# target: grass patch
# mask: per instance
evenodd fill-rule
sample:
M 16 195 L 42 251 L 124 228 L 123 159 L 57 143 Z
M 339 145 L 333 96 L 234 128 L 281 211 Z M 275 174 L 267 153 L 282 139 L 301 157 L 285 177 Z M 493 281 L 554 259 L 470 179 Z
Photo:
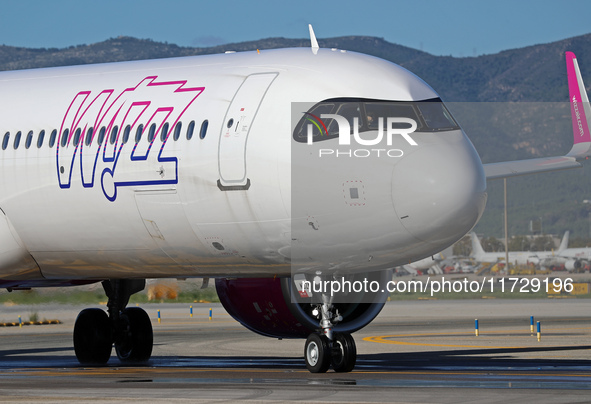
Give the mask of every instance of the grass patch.
M 44 288 L 28 290 L 19 290 L 11 292 L 4 291 L 0 293 L 0 304 L 5 305 L 36 305 L 53 303 L 75 305 L 94 305 L 106 302 L 107 298 L 101 287 L 91 291 L 87 290 L 79 290 L 75 287 L 70 288 Z M 207 288 L 184 291 L 180 292 L 176 299 L 172 299 L 148 300 L 147 294 L 141 292 L 131 296 L 130 303 L 139 304 L 168 302 L 175 303 L 220 302 L 214 288 Z
M 147 303 L 158 303 L 165 302 L 176 303 L 174 302 L 183 303 L 198 303 L 202 302 L 204 303 L 219 302 L 219 299 L 214 288 L 199 289 L 199 288 L 180 292 L 179 291 L 177 299 L 171 299 L 149 300 L 147 294 L 143 293 L 138 293 L 131 296 L 130 303 L 138 303 L 142 304 Z
M 107 299 L 103 293 L 96 291 L 83 291 L 74 289 L 65 291 L 61 288 L 58 290 L 45 290 L 41 291 L 36 289 L 23 291 L 4 292 L 0 293 L 0 304 L 9 305 L 13 304 L 18 305 L 29 305 L 53 303 L 66 304 L 96 304 Z

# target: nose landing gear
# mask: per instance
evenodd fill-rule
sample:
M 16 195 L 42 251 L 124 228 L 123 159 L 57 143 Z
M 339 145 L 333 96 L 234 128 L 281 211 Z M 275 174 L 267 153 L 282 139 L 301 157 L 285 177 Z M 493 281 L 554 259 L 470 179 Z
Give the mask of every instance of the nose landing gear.
M 355 368 L 357 354 L 355 341 L 351 334 L 345 333 L 335 333 L 334 335 L 332 351 L 332 366 L 335 372 L 350 372 Z
M 351 372 L 355 366 L 357 353 L 355 342 L 351 334 L 332 332 L 332 326 L 342 320 L 342 318 L 327 299 L 323 299 L 324 303 L 317 309 L 321 315 L 320 323 L 322 332 L 310 334 L 306 341 L 304 352 L 305 360 L 307 369 L 312 373 L 325 373 L 332 364 L 334 372 Z

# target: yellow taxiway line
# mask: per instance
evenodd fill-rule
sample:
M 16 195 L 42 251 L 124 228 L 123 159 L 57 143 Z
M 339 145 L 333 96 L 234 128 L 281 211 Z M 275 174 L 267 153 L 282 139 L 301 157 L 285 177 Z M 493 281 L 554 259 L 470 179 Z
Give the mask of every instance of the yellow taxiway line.
M 491 349 L 519 349 L 528 348 L 532 346 L 487 346 L 459 344 L 441 344 L 418 342 L 412 342 L 397 340 L 393 338 L 435 337 L 460 338 L 469 337 L 479 339 L 489 336 L 496 337 L 494 334 L 503 334 L 503 338 L 512 333 L 512 338 L 532 338 L 530 331 L 516 330 L 489 330 L 477 337 L 475 337 L 473 332 L 431 333 L 403 334 L 363 337 L 363 341 L 387 344 L 418 346 L 441 347 L 466 348 Z M 561 328 L 553 331 L 561 331 L 574 330 L 591 329 L 591 327 L 580 327 L 576 328 Z

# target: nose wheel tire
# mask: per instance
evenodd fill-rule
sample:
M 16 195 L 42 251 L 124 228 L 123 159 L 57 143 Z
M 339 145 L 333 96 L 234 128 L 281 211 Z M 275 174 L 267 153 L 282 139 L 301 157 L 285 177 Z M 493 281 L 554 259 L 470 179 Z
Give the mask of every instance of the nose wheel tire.
M 355 342 L 351 334 L 345 333 L 335 333 L 333 341 L 332 358 L 332 366 L 335 372 L 348 372 L 352 371 L 356 363 L 356 357 L 357 355 Z
M 304 353 L 305 355 L 306 368 L 312 373 L 325 373 L 331 365 L 331 352 L 328 337 L 314 333 L 309 335 L 306 341 Z
M 100 309 L 92 308 L 94 309 L 86 309 L 80 312 L 75 322 L 73 337 L 74 348 L 77 359 L 82 364 L 103 365 L 107 363 L 110 357 L 112 349 L 111 328 L 109 317 L 106 312 Z
M 115 343 L 116 352 L 119 359 L 124 362 L 145 362 L 150 358 L 153 345 L 153 332 L 151 322 L 149 317 L 143 309 L 135 307 L 130 307 L 122 311 L 121 316 L 121 329 Z

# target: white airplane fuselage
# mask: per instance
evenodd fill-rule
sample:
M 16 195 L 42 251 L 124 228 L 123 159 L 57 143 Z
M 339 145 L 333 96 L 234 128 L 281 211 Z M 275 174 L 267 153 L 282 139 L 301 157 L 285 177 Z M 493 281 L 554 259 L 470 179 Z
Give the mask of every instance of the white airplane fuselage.
M 551 256 L 552 252 L 544 252 L 510 251 L 509 254 L 509 262 L 512 264 L 523 265 L 534 264 L 538 264 L 541 258 L 545 258 Z M 489 252 L 482 255 L 471 256 L 476 262 L 481 263 L 494 263 L 498 261 L 505 261 L 505 253 L 499 253 Z
M 416 101 L 435 99 L 439 96 L 419 78 L 390 62 L 357 53 L 320 49 L 316 54 L 309 49 L 280 50 L 6 72 L 0 74 L 0 162 L 0 206 L 4 215 L 0 221 L 0 278 L 3 286 L 36 286 L 52 280 L 59 281 L 199 276 L 227 276 L 268 277 L 289 275 L 293 225 L 309 230 L 309 239 L 296 242 L 312 243 L 324 239 L 313 260 L 326 270 L 356 271 L 385 269 L 420 259 L 447 248 L 471 229 L 481 215 L 486 199 L 486 183 L 480 158 L 462 130 L 412 133 L 417 147 L 397 136 L 392 146 L 404 152 L 404 156 L 384 159 L 379 172 L 364 170 L 362 161 L 351 162 L 353 169 L 316 174 L 315 186 L 322 191 L 296 216 L 292 216 L 292 169 L 307 169 L 292 159 L 292 148 L 308 148 L 311 152 L 338 142 L 336 138 L 315 146 L 293 141 L 291 111 L 292 102 L 315 102 L 344 96 L 371 100 Z M 364 204 L 343 203 L 344 184 L 348 182 L 363 183 Z M 168 124 L 167 138 L 161 138 L 163 124 Z M 150 125 L 155 124 L 154 139 L 150 141 Z M 187 140 L 187 128 L 193 126 L 193 137 Z M 54 129 L 57 133 L 54 146 L 49 145 Z M 136 144 L 139 125 L 141 138 Z

